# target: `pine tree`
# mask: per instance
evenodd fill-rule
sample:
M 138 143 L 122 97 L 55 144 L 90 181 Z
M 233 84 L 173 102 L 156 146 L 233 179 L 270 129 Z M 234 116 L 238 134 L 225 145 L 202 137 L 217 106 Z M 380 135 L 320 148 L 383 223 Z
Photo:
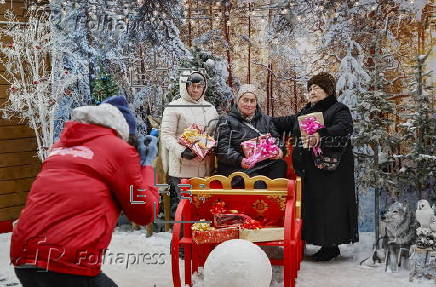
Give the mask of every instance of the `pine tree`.
M 408 104 L 405 113 L 401 115 L 405 122 L 401 124 L 402 138 L 402 143 L 409 148 L 406 154 L 396 156 L 403 161 L 403 166 L 401 170 L 401 182 L 412 186 L 418 191 L 419 198 L 423 198 L 423 192 L 430 182 L 434 177 L 436 169 L 435 143 L 436 135 L 435 126 L 436 120 L 433 113 L 431 98 L 431 91 L 432 87 L 426 84 L 426 80 L 431 78 L 431 72 L 424 73 L 425 64 L 428 54 L 426 55 L 418 55 L 415 61 L 414 71 L 410 76 L 409 88 L 411 92 L 411 100 Z M 432 194 L 425 199 L 435 200 L 436 192 L 433 187 Z
M 99 104 L 105 99 L 112 96 L 117 94 L 119 89 L 117 84 L 114 80 L 112 75 L 106 71 L 103 67 L 100 67 L 100 70 L 97 75 L 95 79 L 91 82 L 93 92 L 92 97 L 95 104 Z
M 375 222 L 375 239 L 378 243 L 379 234 L 380 198 L 381 192 L 395 188 L 394 174 L 386 171 L 386 164 L 393 162 L 392 149 L 399 144 L 390 130 L 393 121 L 390 117 L 393 113 L 394 109 L 393 104 L 387 99 L 388 97 L 384 91 L 387 68 L 392 65 L 389 52 L 381 48 L 381 44 L 385 31 L 381 29 L 374 33 L 372 45 L 374 53 L 371 58 L 372 65 L 370 69 L 371 84 L 369 92 L 361 95 L 355 107 L 356 117 L 354 136 L 355 155 L 359 166 L 357 180 L 357 187 L 366 190 L 372 187 L 375 191 L 374 197 L 375 213 L 374 211 Z

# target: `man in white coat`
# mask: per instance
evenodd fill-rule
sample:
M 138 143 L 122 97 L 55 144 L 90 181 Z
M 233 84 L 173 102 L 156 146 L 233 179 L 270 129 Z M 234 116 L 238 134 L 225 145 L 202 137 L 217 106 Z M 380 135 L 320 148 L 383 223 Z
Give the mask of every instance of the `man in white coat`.
M 173 101 L 166 107 L 163 113 L 161 128 L 161 139 L 164 148 L 162 150 L 163 167 L 169 176 L 169 180 L 171 196 L 171 214 L 174 219 L 175 210 L 180 199 L 180 190 L 177 186 L 182 178 L 201 177 L 210 176 L 214 168 L 214 155 L 210 154 L 201 160 L 188 148 L 178 143 L 178 139 L 185 129 L 189 127 L 193 124 L 197 124 L 205 127 L 208 134 L 211 134 L 218 118 L 218 114 L 214 106 L 203 98 L 207 88 L 207 81 L 205 75 L 199 72 L 191 72 L 189 73 L 182 73 L 180 77 L 180 98 Z

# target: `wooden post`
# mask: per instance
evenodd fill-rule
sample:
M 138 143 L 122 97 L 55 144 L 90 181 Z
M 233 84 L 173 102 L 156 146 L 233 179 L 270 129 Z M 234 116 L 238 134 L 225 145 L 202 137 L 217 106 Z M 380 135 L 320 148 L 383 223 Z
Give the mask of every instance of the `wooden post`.
M 273 65 L 271 62 L 269 65 L 270 72 L 269 75 L 269 91 L 270 99 L 271 115 L 273 118 L 274 114 L 274 109 L 273 92 Z
M 249 41 L 248 46 L 248 68 L 247 79 L 247 83 L 250 84 L 251 82 L 251 3 L 248 3 L 248 37 Z
M 228 71 L 229 75 L 227 81 L 229 86 L 231 87 L 233 86 L 232 77 L 231 57 L 230 48 L 230 38 L 229 33 L 230 35 L 230 29 L 228 25 L 227 24 L 229 20 L 229 18 L 231 7 L 231 2 L 227 1 L 225 3 L 225 7 L 222 8 L 223 22 L 223 30 L 225 39 L 227 43 L 227 51 L 226 51 L 228 66 Z
M 266 112 L 269 116 L 269 108 L 270 110 L 269 103 L 269 96 L 270 98 L 269 94 L 270 90 L 269 85 L 270 84 L 269 77 L 270 71 L 269 69 L 270 65 L 268 64 L 267 76 L 266 81 L 266 98 L 267 110 Z
M 294 112 L 296 113 L 298 112 L 297 108 L 298 110 L 297 99 L 297 95 L 296 82 L 295 78 L 296 78 L 296 73 L 294 72 L 295 77 L 293 83 L 294 97 Z
M 191 7 L 191 0 L 188 0 L 188 44 L 191 49 L 192 45 L 192 33 L 191 18 L 192 14 Z
M 209 26 L 211 32 L 213 29 L 214 16 L 213 9 L 213 5 L 212 3 L 214 2 L 210 2 L 209 7 L 209 11 L 210 17 Z M 210 41 L 210 48 L 212 52 L 214 50 L 213 41 Z

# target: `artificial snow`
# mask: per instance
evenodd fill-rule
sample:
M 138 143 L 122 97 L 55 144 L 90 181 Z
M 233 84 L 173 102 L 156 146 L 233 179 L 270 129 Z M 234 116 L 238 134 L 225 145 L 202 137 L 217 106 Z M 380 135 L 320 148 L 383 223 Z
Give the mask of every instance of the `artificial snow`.
M 107 252 L 102 270 L 121 287 L 173 287 L 171 273 L 171 258 L 169 252 L 169 246 L 171 238 L 171 233 L 156 233 L 147 239 L 143 231 L 133 232 L 114 232 L 112 241 Z M 403 269 L 398 273 L 384 273 L 384 264 L 376 267 L 362 267 L 358 263 L 370 255 L 374 233 L 360 233 L 361 242 L 353 245 L 340 245 L 341 256 L 330 262 L 317 262 L 311 261 L 308 255 L 313 254 L 318 248 L 314 246 L 308 245 L 305 252 L 306 255 L 302 263 L 296 283 L 296 287 L 360 287 L 375 286 L 380 287 L 435 286 L 433 281 L 408 283 L 408 271 Z M 21 286 L 13 271 L 13 267 L 9 263 L 9 249 L 11 233 L 0 234 L 0 287 L 12 286 L 17 287 Z M 283 287 L 282 267 L 273 266 L 273 279 L 270 287 Z M 194 287 L 204 287 L 203 273 L 194 275 Z M 181 274 L 184 275 L 183 262 L 180 260 Z
M 204 283 L 205 287 L 220 287 L 224 286 L 241 287 L 269 287 L 272 277 L 272 267 L 267 255 L 260 247 L 246 240 L 240 239 L 233 239 L 220 244 L 211 252 L 206 261 L 204 267 Z

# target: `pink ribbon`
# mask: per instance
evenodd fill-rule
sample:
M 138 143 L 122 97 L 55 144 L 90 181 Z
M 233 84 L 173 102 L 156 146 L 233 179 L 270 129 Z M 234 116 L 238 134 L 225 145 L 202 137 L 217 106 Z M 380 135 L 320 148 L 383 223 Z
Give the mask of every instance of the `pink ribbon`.
M 275 143 L 275 139 L 271 137 L 267 137 L 269 138 L 261 138 L 258 142 L 252 141 L 250 141 L 244 142 L 244 146 L 248 148 L 253 148 L 253 154 L 246 158 L 246 162 L 250 167 L 251 168 L 252 167 L 258 162 L 276 155 L 279 153 L 279 149 L 277 145 Z
M 312 135 L 316 133 L 318 129 L 322 128 L 326 127 L 325 126 L 318 122 L 318 120 L 314 117 L 308 117 L 304 119 L 303 119 L 301 123 L 300 124 L 301 129 L 305 131 L 308 135 Z M 317 157 L 321 154 L 322 154 L 322 152 L 319 146 L 313 146 L 312 149 L 313 154 Z

